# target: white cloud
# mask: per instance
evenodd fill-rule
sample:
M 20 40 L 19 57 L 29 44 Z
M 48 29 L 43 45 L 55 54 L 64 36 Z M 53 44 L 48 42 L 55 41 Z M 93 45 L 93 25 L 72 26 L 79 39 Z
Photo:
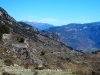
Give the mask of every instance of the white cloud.
M 60 21 L 60 20 L 52 18 L 42 18 L 41 22 L 42 21 L 43 22 L 52 23 Z
M 43 18 L 44 20 L 53 22 L 58 21 L 58 19 L 50 18 Z
M 93 22 L 93 19 L 92 19 L 87 16 L 83 16 L 79 17 L 75 19 L 72 20 L 72 22 L 76 22 L 79 23 L 77 22 L 82 23 L 86 23 Z
M 38 16 L 28 16 L 28 18 L 36 18 Z

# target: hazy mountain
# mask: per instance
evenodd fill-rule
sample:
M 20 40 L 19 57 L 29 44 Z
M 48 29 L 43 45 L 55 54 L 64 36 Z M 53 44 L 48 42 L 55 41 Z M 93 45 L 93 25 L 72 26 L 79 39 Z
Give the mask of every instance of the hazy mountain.
M 53 27 L 48 30 L 54 31 L 59 33 L 61 37 L 61 40 L 66 44 L 74 48 L 75 49 L 82 50 L 90 52 L 94 50 L 96 50 L 100 49 L 100 22 L 94 22 L 92 23 L 78 24 L 73 23 L 71 24 L 66 25 L 57 27 Z
M 20 21 L 23 22 L 32 26 L 39 29 L 39 30 L 43 30 L 48 29 L 51 27 L 53 27 L 53 25 L 51 24 L 38 22 L 34 22 L 30 20 L 25 20 L 27 21 Z

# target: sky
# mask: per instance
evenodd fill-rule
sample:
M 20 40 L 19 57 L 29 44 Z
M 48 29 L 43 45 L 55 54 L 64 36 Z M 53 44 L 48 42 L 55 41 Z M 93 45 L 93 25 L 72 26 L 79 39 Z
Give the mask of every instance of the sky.
M 100 0 L 0 0 L 0 7 L 4 8 L 8 13 L 9 14 L 18 21 L 28 20 L 32 20 L 33 21 L 47 23 L 52 24 L 56 26 L 65 25 L 71 23 L 85 23 L 96 22 L 100 21 Z

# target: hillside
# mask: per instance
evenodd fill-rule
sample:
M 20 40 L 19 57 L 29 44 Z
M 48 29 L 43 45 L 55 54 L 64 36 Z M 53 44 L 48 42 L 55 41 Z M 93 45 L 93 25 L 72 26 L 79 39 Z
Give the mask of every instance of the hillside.
M 100 49 L 100 22 L 95 22 L 91 23 L 81 24 L 76 24 L 74 23 L 62 26 L 57 27 L 53 27 L 48 30 L 50 30 L 56 32 L 58 32 L 60 34 L 61 38 L 61 39 L 65 44 L 70 46 L 74 48 L 74 49 L 81 50 L 88 52 L 92 52 L 92 51 Z
M 62 43 L 58 41 L 52 39 L 41 34 L 40 33 L 38 30 L 39 29 L 34 28 L 31 26 L 23 23 L 19 23 L 13 18 L 2 8 L 0 8 L 0 25 L 5 25 L 9 27 L 10 27 L 10 33 L 6 34 L 4 34 L 2 35 L 2 39 L 0 47 L 0 51 L 1 55 L 0 53 L 1 58 L 0 59 L 6 60 L 22 66 L 27 66 L 27 64 L 32 66 L 32 65 L 34 66 L 40 64 L 41 64 L 46 68 L 61 68 L 61 66 L 58 66 L 56 62 L 54 66 L 53 64 L 54 62 L 61 61 L 60 57 L 61 58 L 66 58 L 68 55 L 70 51 L 71 54 L 72 50 L 70 50 L 70 47 L 68 47 Z M 75 51 L 74 53 L 78 55 L 79 55 L 82 53 Z M 64 52 L 60 54 L 60 55 L 56 52 Z M 72 53 L 69 57 L 73 56 L 73 55 Z M 61 64 L 60 62 L 59 64 Z

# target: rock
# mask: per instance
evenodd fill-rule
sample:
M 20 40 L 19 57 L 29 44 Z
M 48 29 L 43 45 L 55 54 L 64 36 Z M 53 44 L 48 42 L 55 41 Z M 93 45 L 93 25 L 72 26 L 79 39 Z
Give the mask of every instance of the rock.
M 9 40 L 11 37 L 11 35 L 9 34 L 3 34 L 3 38 L 5 41 L 5 39 Z

